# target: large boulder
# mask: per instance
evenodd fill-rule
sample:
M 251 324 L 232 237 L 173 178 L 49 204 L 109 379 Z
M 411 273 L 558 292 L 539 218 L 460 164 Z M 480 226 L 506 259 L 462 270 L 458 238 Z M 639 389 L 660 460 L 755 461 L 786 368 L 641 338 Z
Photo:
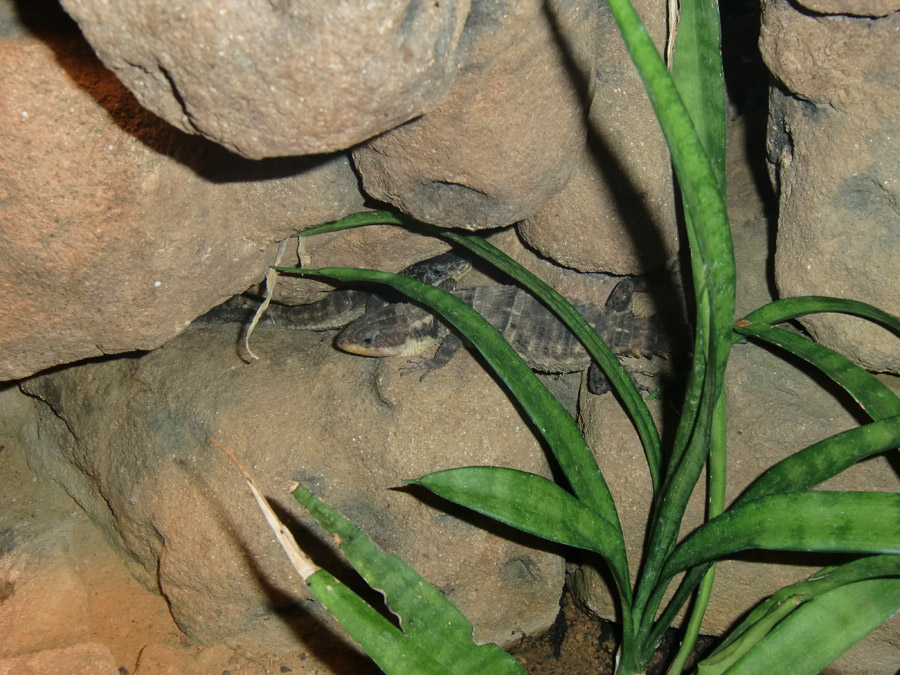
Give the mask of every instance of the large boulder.
M 672 171 L 668 151 L 649 99 L 608 7 L 602 4 L 598 9 L 599 28 L 595 91 L 589 110 L 587 142 L 574 151 L 569 159 L 573 174 L 562 190 L 555 194 L 517 228 L 524 241 L 543 256 L 581 272 L 606 272 L 614 274 L 638 274 L 654 270 L 673 258 L 677 250 L 678 236 Z M 664 46 L 666 30 L 664 7 L 658 0 L 640 0 L 634 4 L 643 17 L 649 33 L 658 47 Z
M 238 456 L 317 562 L 346 572 L 329 535 L 321 531 L 290 497 L 285 482 L 297 479 L 361 526 L 386 550 L 399 554 L 436 585 L 474 622 L 476 640 L 504 643 L 549 626 L 557 615 L 564 571 L 562 558 L 544 548 L 528 548 L 525 538 L 501 529 L 476 527 L 477 517 L 402 488 L 404 480 L 438 469 L 477 464 L 503 465 L 550 475 L 543 452 L 513 404 L 473 358 L 465 356 L 421 383 L 414 377 L 400 377 L 397 360 L 368 360 L 338 352 L 318 334 L 267 327 L 257 329 L 253 348 L 262 359 L 248 366 L 235 355 L 236 324 L 192 328 L 163 348 L 139 357 L 108 359 L 31 378 L 22 388 L 41 401 L 41 436 L 33 439 L 28 462 L 41 474 L 58 480 L 115 544 L 141 565 L 143 578 L 163 591 L 179 626 L 193 639 L 209 643 L 242 633 L 263 632 L 273 645 L 290 646 L 297 636 L 325 621 L 268 529 L 241 476 L 209 439 L 215 438 Z
M 63 5 L 76 20 L 106 66 L 114 72 L 144 106 L 184 132 L 201 134 L 248 158 L 312 154 L 345 149 L 430 110 L 443 98 L 457 70 L 456 50 L 469 10 L 469 0 L 399 3 L 381 0 L 361 6 L 350 2 L 322 3 L 312 0 L 277 4 L 263 0 L 215 2 L 204 0 L 185 4 L 149 3 L 136 0 L 112 4 L 91 0 L 64 0 Z
M 598 44 L 597 6 L 564 0 L 547 3 L 533 0 L 518 3 L 494 2 L 480 3 L 464 33 L 465 51 L 460 64 L 460 73 L 444 101 L 434 110 L 355 149 L 353 156 L 367 193 L 429 223 L 475 229 L 509 225 L 533 214 L 552 196 L 560 191 L 573 172 L 572 158 L 584 144 L 586 112 L 593 87 L 593 74 Z
M 37 38 L 27 35 L 0 40 L 0 87 L 2 91 L 0 141 L 5 150 L 0 160 L 0 287 L 5 301 L 0 309 L 0 380 L 19 378 L 61 363 L 118 352 L 156 348 L 179 333 L 195 317 L 261 279 L 274 259 L 278 241 L 305 226 L 334 219 L 363 206 L 357 180 L 345 155 L 253 161 L 238 157 L 203 139 L 185 135 L 148 113 L 95 57 L 80 37 L 64 33 Z
M 896 37 L 900 27 L 900 14 L 895 11 L 876 18 L 852 16 L 859 3 L 822 3 L 822 13 L 803 11 L 787 0 L 776 0 L 765 5 L 760 43 L 762 54 L 780 85 L 772 88 L 768 145 L 772 176 L 780 197 L 775 273 L 781 295 L 827 295 L 866 301 L 894 314 L 900 314 L 900 275 L 896 274 L 900 251 L 900 74 Z M 805 316 L 802 321 L 818 340 L 870 369 L 900 373 L 900 346 L 895 335 L 871 323 L 841 314 Z M 886 9 L 889 3 L 870 3 L 874 17 Z

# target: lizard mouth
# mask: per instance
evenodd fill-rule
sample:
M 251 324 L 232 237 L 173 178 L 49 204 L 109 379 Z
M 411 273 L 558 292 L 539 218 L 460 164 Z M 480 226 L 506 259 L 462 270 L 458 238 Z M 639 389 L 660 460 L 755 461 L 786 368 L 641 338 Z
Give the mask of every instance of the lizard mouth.
M 427 340 L 411 338 L 397 344 L 379 344 L 376 340 L 369 338 L 358 338 L 352 334 L 346 335 L 342 333 L 337 336 L 334 343 L 337 348 L 348 353 L 365 356 L 374 357 L 413 356 L 419 355 L 428 347 Z
M 364 342 L 355 342 L 350 339 L 345 339 L 337 338 L 334 345 L 339 349 L 345 352 L 364 356 L 381 357 L 399 355 L 399 352 L 393 349 L 388 349 L 380 348 L 372 344 L 367 344 Z

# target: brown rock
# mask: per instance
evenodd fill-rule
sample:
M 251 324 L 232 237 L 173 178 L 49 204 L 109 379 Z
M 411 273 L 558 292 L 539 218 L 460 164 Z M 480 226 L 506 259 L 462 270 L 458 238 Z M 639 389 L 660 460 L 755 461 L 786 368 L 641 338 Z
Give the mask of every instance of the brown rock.
M 535 214 L 519 225 L 519 232 L 528 245 L 563 265 L 582 271 L 633 274 L 654 270 L 673 256 L 678 245 L 671 166 L 665 142 L 642 83 L 625 47 L 610 11 L 604 5 L 600 11 L 600 33 L 598 43 L 604 45 L 598 57 L 596 91 L 590 110 L 588 145 L 577 150 L 568 160 L 575 171 L 564 189 L 553 197 Z M 649 0 L 636 5 L 657 45 L 663 45 L 665 37 L 665 13 L 660 2 Z
M 0 141 L 5 150 L 0 165 L 0 198 L 5 203 L 0 222 L 0 288 L 6 301 L 0 311 L 0 380 L 23 377 L 49 366 L 108 353 L 155 348 L 178 333 L 191 319 L 262 278 L 274 258 L 274 243 L 302 227 L 336 218 L 362 206 L 356 179 L 345 156 L 252 162 L 232 155 L 207 142 L 181 134 L 141 108 L 77 37 L 55 36 L 42 43 L 32 37 L 0 40 L 0 90 L 2 94 Z
M 476 17 L 467 26 L 463 41 L 467 50 L 452 90 L 437 109 L 354 150 L 354 159 L 367 193 L 429 223 L 475 229 L 507 225 L 530 216 L 563 187 L 574 169 L 571 158 L 584 143 L 585 100 L 589 98 L 588 86 L 597 43 L 595 6 L 563 1 L 546 4 L 535 1 L 515 3 L 482 3 Z
M 861 17 L 881 17 L 900 10 L 900 2 L 896 0 L 798 0 L 797 4 L 815 13 L 834 15 L 843 15 Z
M 728 126 L 726 167 L 729 199 L 728 209 L 735 259 L 737 285 L 735 315 L 742 317 L 773 300 L 769 283 L 771 264 L 769 221 L 766 216 L 766 204 L 756 189 L 760 181 L 765 182 L 765 176 L 755 175 L 766 169 L 759 160 L 761 151 L 751 140 L 753 132 L 752 126 L 758 118 L 754 115 L 752 120 L 747 117 L 739 117 Z
M 587 302 L 600 306 L 604 304 L 609 293 L 618 280 L 605 274 L 584 274 L 562 266 L 538 255 L 524 243 L 518 235 L 518 228 L 508 228 L 489 235 L 487 240 L 571 301 Z M 470 286 L 483 285 L 487 283 L 509 283 L 508 277 L 496 272 L 490 273 L 490 268 L 485 266 L 477 268 L 464 279 L 463 285 Z M 482 272 L 488 273 L 481 277 Z
M 896 36 L 900 26 L 900 13 L 878 19 L 819 16 L 797 11 L 789 2 L 773 2 L 766 5 L 760 45 L 766 62 L 786 88 L 773 90 L 770 109 L 769 152 L 773 176 L 781 195 L 776 256 L 776 279 L 782 295 L 827 295 L 863 300 L 895 314 L 900 313 L 900 278 L 896 273 L 900 250 L 900 216 L 895 205 L 900 201 L 900 114 L 900 62 L 896 58 Z M 840 315 L 820 315 L 802 319 L 818 340 L 871 369 L 900 373 L 900 343 L 894 335 L 869 322 Z
M 513 405 L 473 358 L 462 356 L 423 382 L 399 376 L 397 360 L 370 360 L 339 353 L 314 333 L 258 328 L 253 347 L 262 359 L 249 367 L 234 356 L 235 325 L 193 328 L 163 348 L 140 357 L 80 365 L 29 380 L 24 387 L 47 404 L 42 406 L 42 439 L 31 448 L 29 462 L 41 474 L 59 480 L 99 526 L 146 568 L 145 579 L 160 586 L 180 627 L 193 638 L 208 642 L 246 631 L 266 636 L 269 645 L 288 645 L 324 621 L 262 519 L 238 472 L 207 440 L 212 435 L 238 456 L 319 564 L 336 565 L 331 538 L 311 522 L 286 491 L 285 480 L 299 480 L 362 527 L 385 549 L 399 554 L 446 593 L 475 624 L 475 640 L 505 642 L 549 626 L 557 614 L 564 567 L 559 556 L 525 547 L 472 525 L 473 515 L 451 509 L 448 514 L 400 487 L 404 479 L 438 469 L 477 464 L 503 465 L 547 474 L 545 456 Z
M 61 643 L 90 639 L 86 622 L 89 612 L 89 600 L 87 592 L 76 571 L 75 564 L 59 552 L 43 550 L 16 551 L 10 541 L 4 548 L 11 547 L 13 551 L 3 550 L 0 560 L 0 630 L 4 637 L 0 649 L 0 657 L 6 658 L 56 647 Z M 70 672 L 65 669 L 56 672 Z M 28 672 L 12 670 L 7 672 Z
M 25 447 L 33 447 L 38 425 L 38 401 L 23 394 L 17 387 L 0 387 L 0 490 L 5 502 L 0 517 L 0 672 L 20 675 L 34 656 L 38 675 L 68 675 L 81 665 L 79 654 L 94 655 L 85 660 L 97 667 L 116 662 L 125 672 L 149 675 L 220 675 L 225 672 L 246 675 L 277 671 L 300 673 L 375 673 L 377 669 L 359 647 L 343 636 L 321 629 L 298 637 L 287 649 L 244 635 L 226 644 L 203 646 L 189 640 L 174 623 L 154 577 L 144 587 L 128 572 L 127 559 L 107 543 L 103 534 L 55 481 L 36 475 L 27 465 Z M 113 662 L 100 650 L 84 649 L 86 641 L 103 645 L 115 656 Z M 79 648 L 57 652 L 60 648 L 74 646 Z M 58 653 L 59 661 L 48 659 Z
M 106 646 L 95 643 L 85 643 L 75 646 L 49 650 L 0 660 L 0 675 L 45 675 L 49 673 L 65 673 L 69 675 L 119 675 L 120 671 L 113 656 Z
M 470 9 L 468 0 L 401 4 L 383 0 L 362 6 L 351 3 L 192 2 L 184 5 L 150 4 L 137 0 L 110 5 L 90 0 L 64 0 L 63 5 L 76 20 L 99 55 L 144 106 L 183 131 L 201 134 L 248 158 L 320 153 L 344 149 L 430 110 L 441 101 L 456 72 L 456 45 Z

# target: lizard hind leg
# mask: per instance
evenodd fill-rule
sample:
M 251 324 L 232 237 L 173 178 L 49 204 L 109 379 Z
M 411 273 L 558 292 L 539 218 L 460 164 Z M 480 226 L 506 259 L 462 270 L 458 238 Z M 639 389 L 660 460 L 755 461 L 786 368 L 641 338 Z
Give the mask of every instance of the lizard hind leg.
M 608 378 L 601 368 L 593 361 L 589 368 L 587 381 L 588 391 L 593 394 L 598 395 L 602 395 L 611 391 L 611 384 Z
M 631 311 L 633 307 L 633 297 L 635 289 L 634 279 L 626 277 L 617 283 L 608 297 L 606 303 L 606 310 L 616 312 L 622 312 Z
M 602 395 L 612 391 L 612 386 L 607 376 L 596 362 L 592 362 L 588 370 L 587 385 L 589 392 L 596 395 Z M 644 383 L 641 378 L 636 378 L 635 375 L 642 372 L 623 364 L 627 375 L 641 392 L 648 394 L 655 391 L 656 387 Z

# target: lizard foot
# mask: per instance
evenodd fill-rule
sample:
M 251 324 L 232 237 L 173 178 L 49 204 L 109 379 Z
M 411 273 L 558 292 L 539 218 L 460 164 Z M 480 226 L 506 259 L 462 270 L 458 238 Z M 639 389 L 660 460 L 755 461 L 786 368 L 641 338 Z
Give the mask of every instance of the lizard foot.
M 406 365 L 399 368 L 401 376 L 422 371 L 419 377 L 420 382 L 424 380 L 429 374 L 438 368 L 432 359 L 421 357 L 418 357 L 408 360 Z

